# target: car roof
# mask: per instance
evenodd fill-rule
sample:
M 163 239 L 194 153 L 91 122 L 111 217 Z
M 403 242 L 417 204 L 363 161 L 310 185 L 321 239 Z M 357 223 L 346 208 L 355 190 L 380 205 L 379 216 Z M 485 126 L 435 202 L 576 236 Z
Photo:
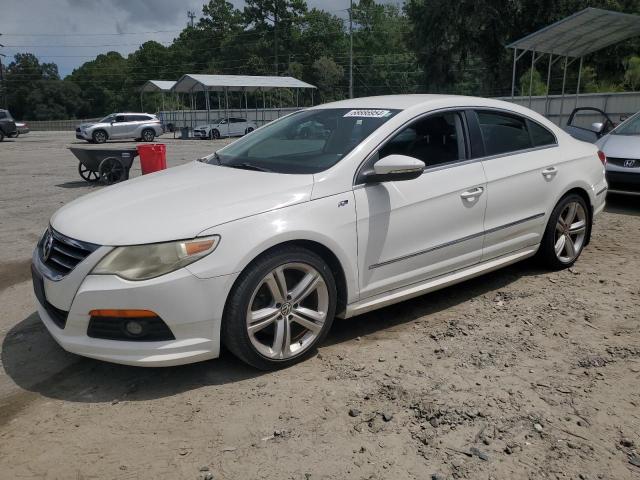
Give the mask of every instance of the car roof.
M 504 110 L 523 115 L 535 120 L 549 128 L 553 128 L 556 133 L 560 129 L 543 116 L 528 108 L 506 101 L 488 98 L 468 96 L 439 94 L 405 94 L 403 95 L 389 95 L 365 97 L 343 100 L 311 107 L 311 109 L 345 108 L 356 109 L 384 109 L 422 111 L 449 107 L 458 108 L 492 108 Z

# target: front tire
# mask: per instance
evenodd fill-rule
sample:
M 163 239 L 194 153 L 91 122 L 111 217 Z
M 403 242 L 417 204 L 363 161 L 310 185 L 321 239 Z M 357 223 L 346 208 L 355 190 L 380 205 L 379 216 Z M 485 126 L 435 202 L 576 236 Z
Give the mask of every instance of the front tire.
M 220 139 L 220 134 L 219 130 L 215 129 L 212 129 L 210 133 L 210 139 Z
M 100 144 L 101 144 L 106 142 L 108 138 L 107 133 L 103 130 L 95 130 L 97 131 L 93 132 L 92 137 L 93 143 Z
M 580 255 L 587 241 L 592 221 L 590 212 L 584 199 L 579 194 L 569 194 L 561 199 L 552 212 L 543 237 L 538 254 L 540 258 L 550 269 L 557 270 L 567 268 L 573 265 Z
M 335 280 L 329 266 L 320 256 L 303 248 L 291 246 L 276 249 L 260 257 L 245 269 L 236 282 L 227 300 L 222 323 L 222 341 L 228 349 L 243 361 L 261 370 L 270 370 L 287 367 L 307 358 L 324 339 L 330 329 L 335 314 L 337 295 Z

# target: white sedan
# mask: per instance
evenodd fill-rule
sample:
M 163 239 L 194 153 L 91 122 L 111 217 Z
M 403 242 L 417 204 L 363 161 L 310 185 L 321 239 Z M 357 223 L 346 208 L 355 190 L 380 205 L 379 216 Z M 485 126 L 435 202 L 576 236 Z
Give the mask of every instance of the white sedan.
M 256 124 L 244 118 L 233 117 L 214 119 L 211 123 L 197 126 L 194 128 L 193 133 L 195 138 L 204 139 L 218 139 L 222 137 L 233 137 L 242 136 L 251 132 L 257 128 Z
M 33 279 L 39 315 L 56 341 L 69 352 L 118 363 L 147 366 L 175 365 L 218 357 L 222 344 L 244 361 L 262 370 L 287 366 L 310 355 L 326 336 L 335 316 L 347 318 L 430 292 L 535 255 L 551 269 L 571 266 L 589 241 L 593 219 L 605 206 L 604 156 L 592 145 L 575 140 L 537 113 L 522 107 L 494 100 L 458 96 L 404 95 L 355 99 L 310 108 L 277 120 L 199 161 L 110 186 L 68 204 L 56 212 L 33 254 Z

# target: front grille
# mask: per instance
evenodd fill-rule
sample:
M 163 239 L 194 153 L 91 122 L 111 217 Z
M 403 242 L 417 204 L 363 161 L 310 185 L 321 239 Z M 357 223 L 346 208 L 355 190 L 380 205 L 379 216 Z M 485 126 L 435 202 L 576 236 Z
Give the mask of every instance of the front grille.
M 617 166 L 631 168 L 640 168 L 640 159 L 616 158 L 618 157 L 607 157 L 607 162 Z M 631 167 L 629 167 L 624 164 L 627 162 L 633 162 Z
M 65 276 L 70 272 L 83 260 L 90 254 L 98 248 L 98 245 L 83 242 L 69 238 L 50 228 L 43 237 L 39 245 L 39 254 L 42 262 L 57 278 L 61 278 Z
M 98 317 L 91 316 L 88 328 L 87 335 L 92 338 L 126 341 L 164 341 L 175 340 L 175 337 L 164 321 L 159 317 L 138 318 Z M 133 320 L 143 325 L 143 332 L 139 335 L 135 336 L 128 333 L 125 327 L 127 322 Z

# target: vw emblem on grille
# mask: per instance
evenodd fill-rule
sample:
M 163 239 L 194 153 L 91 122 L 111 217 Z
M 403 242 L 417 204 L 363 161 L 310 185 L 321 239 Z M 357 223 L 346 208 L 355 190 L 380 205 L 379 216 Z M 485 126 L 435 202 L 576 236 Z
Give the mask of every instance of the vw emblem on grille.
M 50 257 L 53 244 L 53 237 L 50 231 L 48 229 L 45 234 L 45 238 L 43 239 L 42 250 L 42 256 L 44 261 L 47 261 Z
M 636 166 L 636 160 L 634 159 L 629 159 L 625 160 L 623 165 L 628 168 L 632 168 Z

